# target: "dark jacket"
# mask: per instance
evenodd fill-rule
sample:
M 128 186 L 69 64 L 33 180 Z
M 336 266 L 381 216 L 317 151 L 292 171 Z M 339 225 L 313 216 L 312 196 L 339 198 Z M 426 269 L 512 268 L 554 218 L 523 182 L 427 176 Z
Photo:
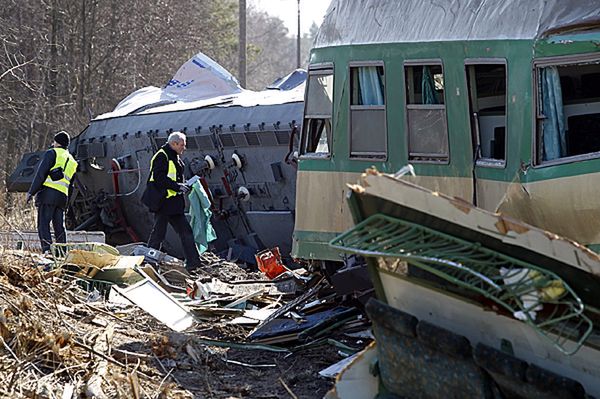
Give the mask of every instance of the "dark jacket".
M 180 193 L 178 183 L 184 183 L 184 164 L 176 152 L 167 143 L 161 148 L 166 152 L 168 156 L 175 164 L 177 172 L 177 183 L 167 177 L 168 169 L 168 159 L 162 155 L 158 155 L 154 160 L 152 170 L 155 186 L 166 195 L 166 190 L 170 189 Z M 184 197 L 181 193 L 175 196 L 165 199 L 162 206 L 158 212 L 169 215 L 183 214 L 185 209 L 185 201 Z
M 55 189 L 43 186 L 43 184 L 47 177 L 50 170 L 56 161 L 56 152 L 52 149 L 50 149 L 45 152 L 36 172 L 36 174 L 28 192 L 33 196 L 35 194 L 35 205 L 39 207 L 41 205 L 52 205 L 64 209 L 67 205 L 67 196 Z

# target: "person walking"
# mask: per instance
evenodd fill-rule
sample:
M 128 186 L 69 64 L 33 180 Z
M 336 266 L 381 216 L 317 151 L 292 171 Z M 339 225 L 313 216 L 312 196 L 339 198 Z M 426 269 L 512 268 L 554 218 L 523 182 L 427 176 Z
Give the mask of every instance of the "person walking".
M 42 252 L 49 253 L 52 242 L 50 227 L 51 222 L 57 243 L 66 243 L 66 233 L 64 219 L 65 211 L 67 206 L 70 184 L 77 169 L 78 164 L 69 152 L 67 148 L 70 142 L 70 137 L 66 132 L 60 131 L 54 137 L 52 147 L 45 152 L 26 197 L 27 204 L 35 195 L 35 204 L 38 210 L 37 217 L 37 224 Z
M 190 187 L 184 184 L 184 164 L 180 157 L 186 149 L 186 135 L 180 132 L 174 132 L 169 135 L 166 143 L 155 153 L 151 160 L 150 171 L 150 176 L 148 180 L 148 186 L 144 195 L 144 202 L 155 215 L 155 221 L 148 240 L 148 247 L 159 250 L 165 237 L 168 224 L 172 226 L 180 238 L 184 252 L 186 269 L 191 272 L 200 266 L 200 260 L 198 251 L 194 241 L 193 231 L 184 213 L 185 209 L 185 200 L 184 195 L 190 191 Z M 147 196 L 146 193 L 154 193 Z

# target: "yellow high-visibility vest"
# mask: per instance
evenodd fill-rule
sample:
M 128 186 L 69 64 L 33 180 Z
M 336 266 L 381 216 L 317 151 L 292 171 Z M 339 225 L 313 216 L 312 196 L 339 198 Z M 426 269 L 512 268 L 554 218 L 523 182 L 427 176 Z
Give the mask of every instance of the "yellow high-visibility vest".
M 54 181 L 48 176 L 42 185 L 56 190 L 68 196 L 68 191 L 71 180 L 76 171 L 78 164 L 69 152 L 63 148 L 53 148 L 56 154 L 56 159 L 54 165 L 49 169 L 52 170 L 58 168 L 62 168 L 64 177 L 60 180 Z
M 149 181 L 152 182 L 154 181 L 153 174 L 153 163 L 155 159 L 158 155 L 162 153 L 167 157 L 168 163 L 168 170 L 167 177 L 173 181 L 177 183 L 177 171 L 174 161 L 170 160 L 166 152 L 161 148 L 151 159 L 150 169 L 151 175 Z M 166 199 L 177 195 L 178 192 L 167 188 L 167 192 Z

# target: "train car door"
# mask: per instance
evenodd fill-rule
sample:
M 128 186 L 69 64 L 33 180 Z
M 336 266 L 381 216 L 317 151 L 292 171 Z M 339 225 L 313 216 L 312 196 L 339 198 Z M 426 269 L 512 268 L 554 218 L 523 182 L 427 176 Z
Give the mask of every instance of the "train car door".
M 507 69 L 505 59 L 478 59 L 466 61 L 465 66 L 468 91 L 473 161 L 472 177 L 473 181 L 473 195 L 472 202 L 476 205 L 485 209 L 494 210 L 504 195 L 505 186 L 503 182 L 504 170 L 506 166 L 507 144 L 507 111 Z

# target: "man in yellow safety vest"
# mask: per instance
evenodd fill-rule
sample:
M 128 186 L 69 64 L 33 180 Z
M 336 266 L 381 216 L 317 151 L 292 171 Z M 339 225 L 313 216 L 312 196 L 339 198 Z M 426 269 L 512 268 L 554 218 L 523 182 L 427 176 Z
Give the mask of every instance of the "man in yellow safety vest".
M 27 195 L 27 204 L 35 195 L 35 204 L 38 209 L 38 232 L 43 252 L 49 252 L 52 241 L 50 226 L 51 221 L 54 231 L 56 242 L 66 243 L 66 235 L 64 217 L 69 191 L 69 187 L 77 168 L 77 163 L 67 149 L 71 138 L 65 131 L 60 131 L 54 137 L 52 148 L 46 151 L 40 164 Z
M 190 187 L 184 185 L 184 164 L 180 157 L 186 149 L 186 135 L 180 132 L 174 132 L 169 135 L 166 143 L 157 151 L 151 160 L 151 168 L 148 184 L 153 186 L 157 195 L 148 197 L 147 204 L 151 211 L 155 213 L 155 222 L 148 241 L 148 247 L 159 250 L 166 234 L 167 227 L 170 223 L 180 238 L 185 257 L 186 267 L 189 271 L 196 269 L 200 264 L 199 254 L 194 240 L 193 231 L 184 213 L 185 209 L 185 200 L 184 195 L 190 191 Z

